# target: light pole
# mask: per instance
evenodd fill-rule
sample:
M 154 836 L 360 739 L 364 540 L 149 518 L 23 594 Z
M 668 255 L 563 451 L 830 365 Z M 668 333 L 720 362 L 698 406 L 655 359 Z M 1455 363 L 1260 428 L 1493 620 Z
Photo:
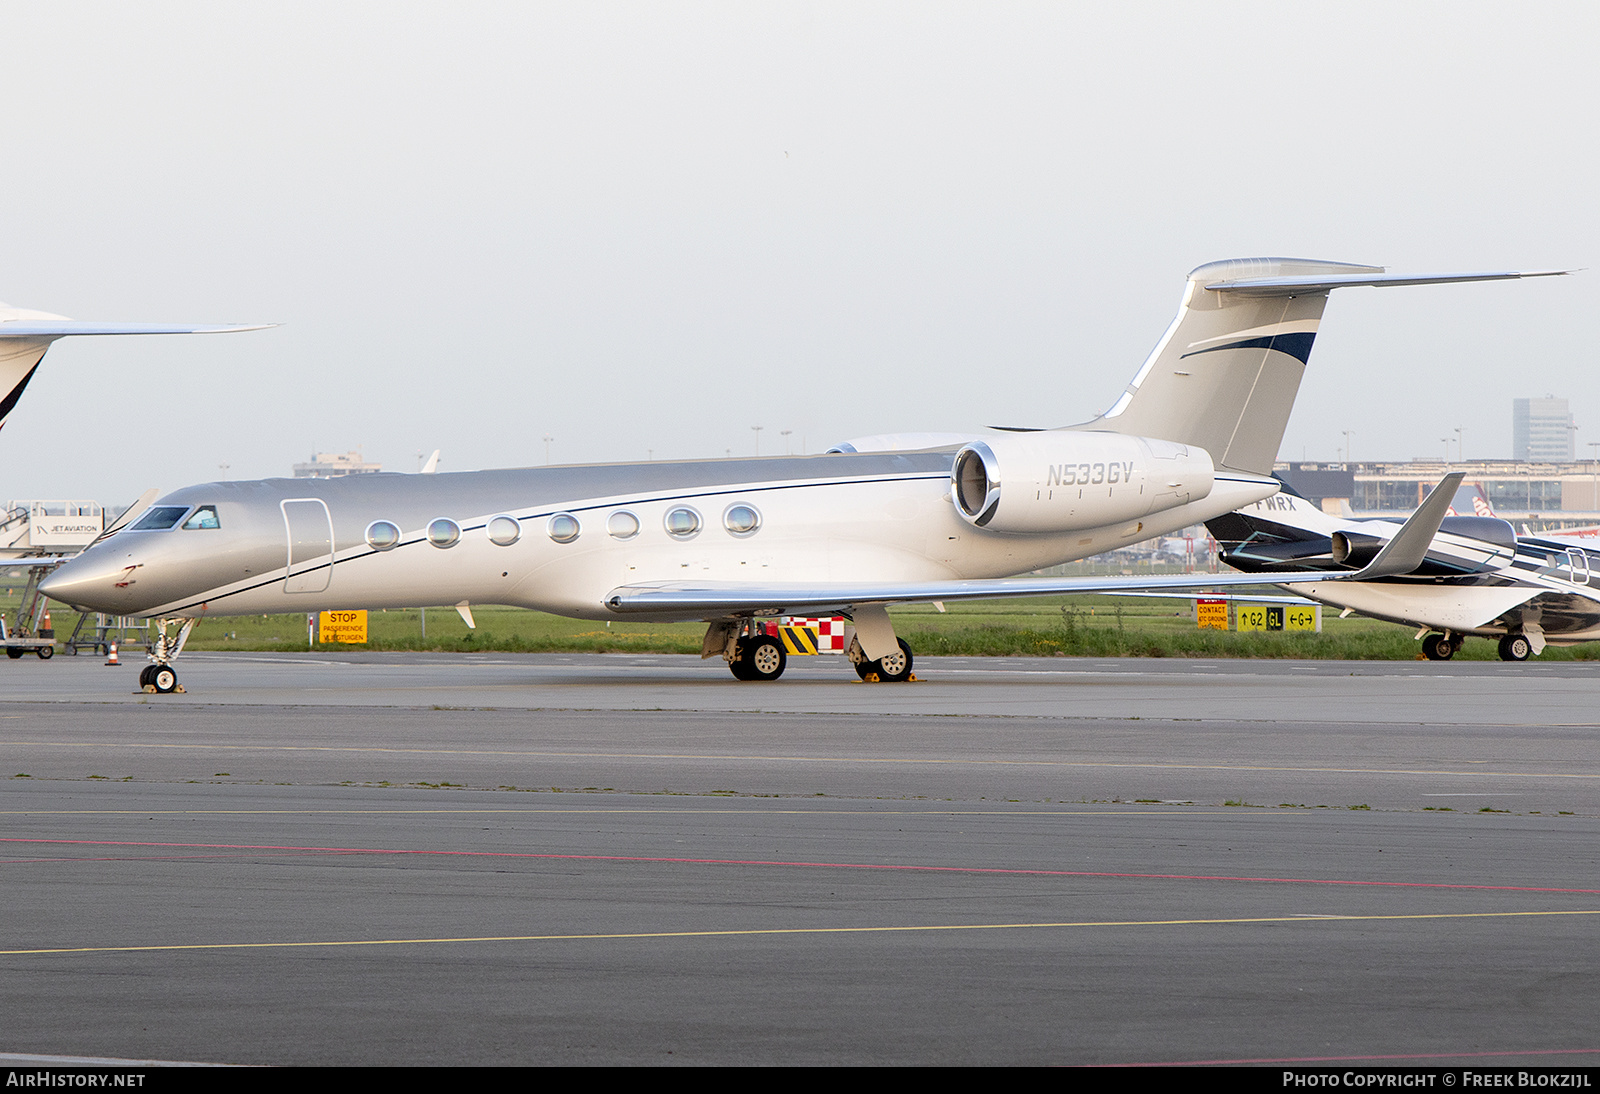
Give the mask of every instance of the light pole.
M 756 433 L 755 455 L 759 457 L 759 445 L 760 433 L 764 427 L 760 425 L 754 425 L 750 427 Z
M 1458 462 L 1465 463 L 1464 450 L 1464 427 L 1455 427 L 1454 431 L 1456 435 L 1458 450 Z
M 545 445 L 545 449 L 546 465 L 549 465 L 551 461 L 550 452 L 550 443 L 554 440 L 553 436 L 549 434 L 545 434 L 542 438 Z
M 792 433 L 792 430 L 785 429 L 785 430 L 780 431 L 780 435 L 785 439 L 785 455 L 791 455 L 789 437 Z
M 1355 431 L 1347 430 L 1342 431 L 1345 440 L 1344 453 L 1346 463 L 1353 463 L 1353 457 L 1351 439 Z

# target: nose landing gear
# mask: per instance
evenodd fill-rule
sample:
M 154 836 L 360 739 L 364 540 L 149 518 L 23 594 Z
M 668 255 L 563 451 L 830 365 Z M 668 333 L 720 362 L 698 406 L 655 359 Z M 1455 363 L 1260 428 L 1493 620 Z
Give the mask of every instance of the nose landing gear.
M 161 694 L 184 693 L 185 689 L 178 683 L 177 674 L 171 664 L 180 654 L 196 622 L 192 617 L 181 620 L 181 625 L 176 636 L 169 636 L 168 629 L 175 620 L 165 619 L 156 620 L 157 634 L 151 648 L 152 663 L 140 671 L 140 686 L 142 691 Z

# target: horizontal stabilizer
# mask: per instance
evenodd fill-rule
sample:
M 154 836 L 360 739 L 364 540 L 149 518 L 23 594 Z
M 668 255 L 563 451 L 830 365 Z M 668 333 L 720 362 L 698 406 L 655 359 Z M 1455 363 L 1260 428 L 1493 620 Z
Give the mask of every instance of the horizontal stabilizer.
M 1456 491 L 1464 477 L 1464 472 L 1454 472 L 1445 476 L 1421 505 L 1365 568 L 1345 579 L 1359 581 L 1409 574 L 1420 568 L 1449 510 Z
M 1577 271 L 1571 270 L 1542 270 L 1538 271 L 1498 271 L 1424 274 L 1387 274 L 1287 276 L 1224 280 L 1205 285 L 1206 290 L 1248 297 L 1279 297 L 1326 292 L 1338 288 L 1370 286 L 1383 287 L 1447 284 L 1567 275 Z

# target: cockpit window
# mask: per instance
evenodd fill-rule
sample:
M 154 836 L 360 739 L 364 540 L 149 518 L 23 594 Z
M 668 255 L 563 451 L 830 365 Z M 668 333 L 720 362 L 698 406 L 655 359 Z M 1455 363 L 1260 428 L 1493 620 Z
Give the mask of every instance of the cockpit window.
M 215 507 L 208 505 L 199 507 L 189 519 L 181 526 L 185 529 L 220 529 L 220 524 Z
M 188 511 L 187 507 L 178 507 L 163 506 L 151 508 L 130 530 L 168 530 L 178 523 Z

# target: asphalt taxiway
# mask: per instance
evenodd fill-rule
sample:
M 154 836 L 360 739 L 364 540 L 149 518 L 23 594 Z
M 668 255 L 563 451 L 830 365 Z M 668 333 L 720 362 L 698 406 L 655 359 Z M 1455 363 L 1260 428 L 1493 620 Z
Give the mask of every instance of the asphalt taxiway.
M 915 685 L 861 685 L 836 658 L 797 659 L 777 684 L 738 684 L 719 663 L 678 657 L 352 654 L 348 656 L 187 655 L 180 664 L 187 695 L 136 693 L 137 664 L 107 669 L 95 659 L 11 662 L 0 669 L 0 866 L 7 880 L 0 936 L 0 1048 L 11 1053 L 246 1063 L 1121 1063 L 1320 1059 L 1528 1065 L 1600 1063 L 1600 851 L 1600 724 L 1592 665 L 926 659 Z

